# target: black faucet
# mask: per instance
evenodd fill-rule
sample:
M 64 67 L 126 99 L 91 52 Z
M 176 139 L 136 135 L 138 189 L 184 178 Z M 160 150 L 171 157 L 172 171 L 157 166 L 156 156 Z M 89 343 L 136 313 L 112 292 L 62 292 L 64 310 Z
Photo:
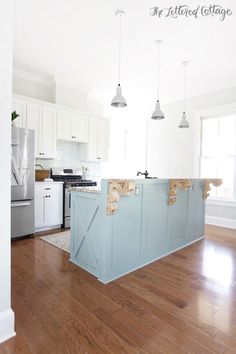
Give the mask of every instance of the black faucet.
M 143 171 L 143 173 L 139 171 L 138 173 L 137 171 L 137 176 L 142 175 L 144 175 L 146 180 L 146 177 L 147 179 L 149 174 L 146 169 L 144 173 Z

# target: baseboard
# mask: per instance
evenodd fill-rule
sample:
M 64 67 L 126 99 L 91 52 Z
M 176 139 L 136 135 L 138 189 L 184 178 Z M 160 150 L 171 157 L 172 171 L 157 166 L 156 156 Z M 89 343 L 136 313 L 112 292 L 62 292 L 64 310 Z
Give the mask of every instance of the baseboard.
M 16 334 L 14 330 L 14 313 L 11 308 L 8 310 L 0 313 L 0 343 L 1 343 L 9 339 L 14 336 Z
M 35 228 L 35 233 L 43 231 L 48 231 L 61 228 L 61 224 L 58 225 L 45 227 L 43 227 Z
M 222 226 L 223 227 L 236 229 L 236 220 L 232 219 L 217 217 L 210 216 L 206 216 L 205 221 L 206 224 L 214 225 L 218 226 Z

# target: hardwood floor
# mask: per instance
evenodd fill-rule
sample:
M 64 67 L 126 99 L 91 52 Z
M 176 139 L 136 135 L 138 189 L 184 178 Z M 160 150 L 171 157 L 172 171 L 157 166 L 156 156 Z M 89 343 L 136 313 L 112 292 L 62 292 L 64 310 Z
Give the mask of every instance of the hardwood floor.
M 90 275 L 68 261 L 68 254 L 37 238 L 17 241 L 12 243 L 12 304 L 16 317 L 16 328 L 17 336 L 0 345 L 0 354 L 31 353 L 36 354 L 97 353 L 145 353 L 180 354 L 189 353 L 236 353 L 236 230 L 207 226 L 206 230 L 207 238 L 149 265 L 107 285 L 103 285 Z

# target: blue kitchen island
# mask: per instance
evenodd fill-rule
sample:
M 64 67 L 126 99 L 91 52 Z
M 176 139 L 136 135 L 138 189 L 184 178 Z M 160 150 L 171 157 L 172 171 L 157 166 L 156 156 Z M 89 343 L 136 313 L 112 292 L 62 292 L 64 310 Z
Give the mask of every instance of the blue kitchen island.
M 199 240 L 204 237 L 205 213 L 205 200 L 210 189 L 210 184 L 221 185 L 221 180 L 185 179 L 138 179 L 132 180 L 110 179 L 102 179 L 100 190 L 88 188 L 81 189 L 77 188 L 72 189 L 71 212 L 71 248 L 70 261 L 94 275 L 103 283 L 107 283 L 179 249 Z

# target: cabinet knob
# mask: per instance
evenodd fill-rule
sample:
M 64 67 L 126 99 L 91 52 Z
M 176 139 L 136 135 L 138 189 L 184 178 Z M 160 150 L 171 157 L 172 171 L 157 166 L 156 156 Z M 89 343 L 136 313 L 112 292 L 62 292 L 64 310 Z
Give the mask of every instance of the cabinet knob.
M 98 157 L 96 158 L 100 160 L 101 158 L 102 157 Z

